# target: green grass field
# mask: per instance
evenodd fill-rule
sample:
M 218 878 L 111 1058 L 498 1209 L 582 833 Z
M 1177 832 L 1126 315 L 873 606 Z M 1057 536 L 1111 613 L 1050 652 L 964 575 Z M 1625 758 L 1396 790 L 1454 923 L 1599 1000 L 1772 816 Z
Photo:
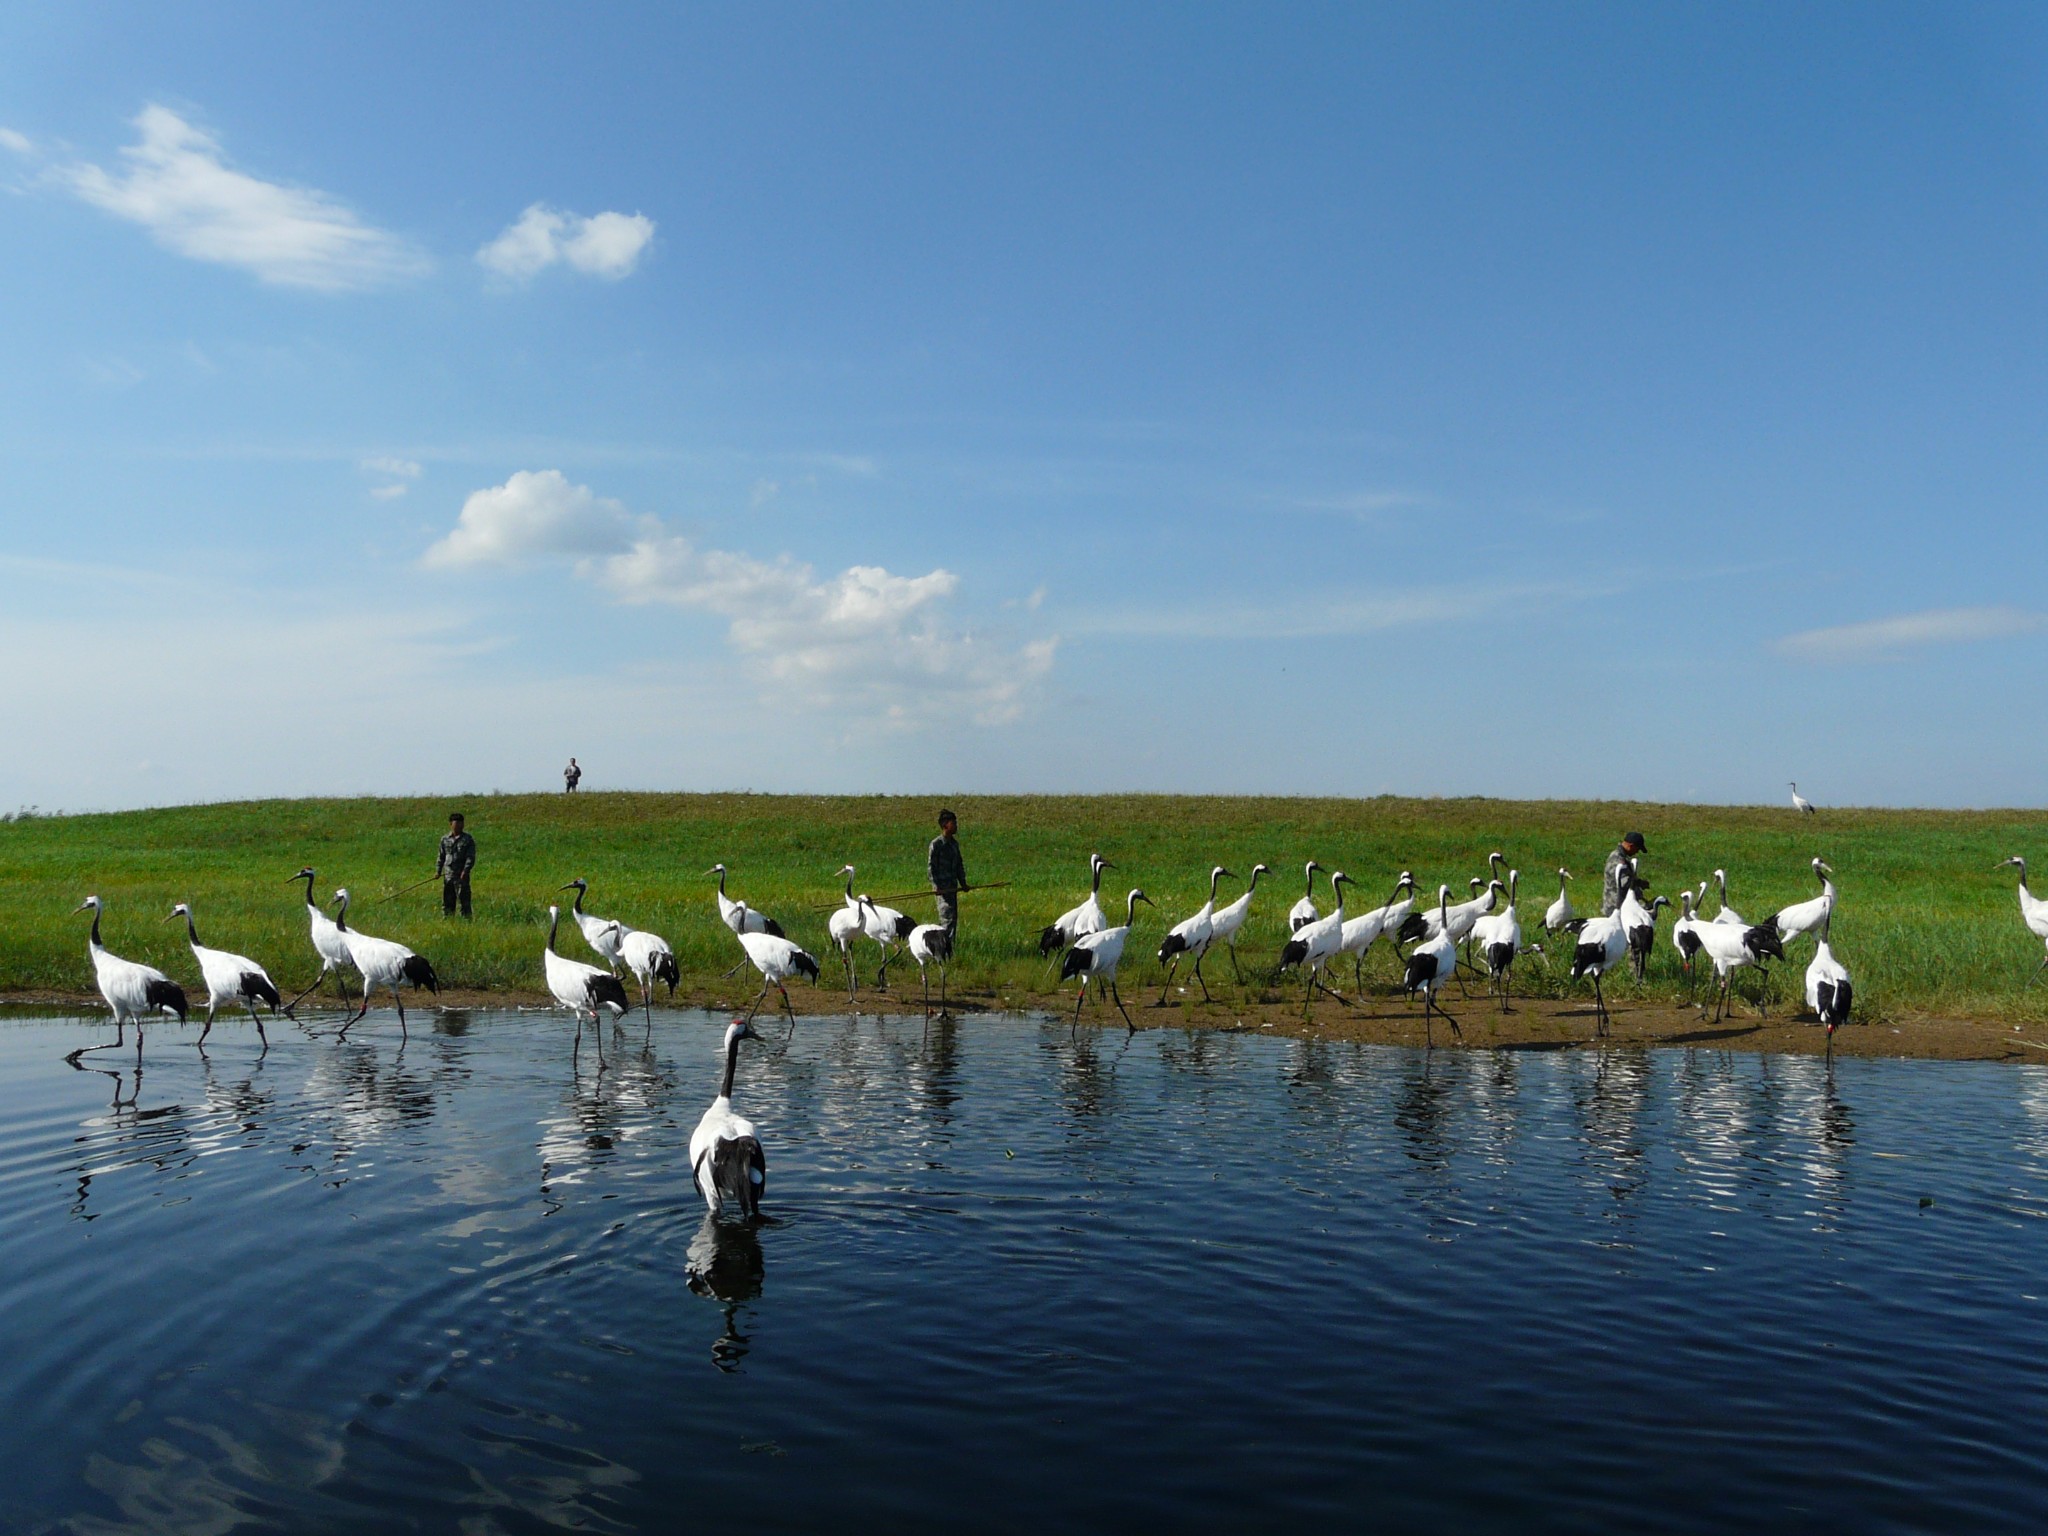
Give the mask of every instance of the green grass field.
M 834 974 L 824 930 L 841 863 L 857 864 L 861 888 L 880 895 L 919 887 L 936 802 L 922 798 L 595 794 L 252 802 L 0 822 L 0 993 L 89 992 L 85 917 L 70 914 L 88 892 L 107 901 L 103 932 L 110 949 L 196 981 L 181 927 L 160 922 L 176 900 L 192 902 L 206 942 L 255 956 L 290 993 L 315 969 L 293 870 L 313 863 L 323 895 L 350 886 L 357 927 L 413 945 L 452 987 L 537 993 L 546 907 L 563 881 L 587 877 L 591 909 L 667 936 L 688 984 L 702 990 L 738 956 L 702 872 L 718 860 L 731 866 L 731 892 L 776 918 Z M 1806 862 L 1817 853 L 1833 864 L 1840 893 L 1833 942 L 1855 975 L 1860 1014 L 1935 1013 L 2016 1020 L 2048 1017 L 2048 985 L 2026 988 L 2044 949 L 2021 925 L 2007 855 L 2039 854 L 2048 879 L 2048 812 L 1828 811 L 1804 822 L 1787 809 L 1544 802 L 1096 796 L 958 799 L 970 878 L 1011 885 L 967 896 L 954 987 L 1022 1004 L 1051 991 L 1034 943 L 1039 927 L 1086 892 L 1087 854 L 1098 849 L 1119 866 L 1104 882 L 1105 904 L 1121 914 L 1125 889 L 1140 884 L 1159 905 L 1141 912 L 1124 973 L 1127 998 L 1158 974 L 1152 956 L 1167 925 L 1200 905 L 1212 862 L 1246 873 L 1261 859 L 1273 866 L 1239 946 L 1246 961 L 1271 962 L 1309 856 L 1358 880 L 1353 907 L 1380 903 L 1403 867 L 1431 890 L 1442 880 L 1460 896 L 1495 847 L 1523 872 L 1521 914 L 1532 930 L 1555 893 L 1554 869 L 1571 867 L 1579 911 L 1597 910 L 1601 862 L 1623 829 L 1642 827 L 1650 844 L 1642 869 L 1660 893 L 1728 868 L 1732 903 L 1752 920 L 1817 891 Z M 435 885 L 385 905 L 377 899 L 429 873 L 449 808 L 465 809 L 480 846 L 474 923 L 444 922 Z M 1648 993 L 1673 998 L 1683 989 L 1665 915 Z M 1540 993 L 1565 991 L 1534 961 L 1518 969 L 1518 986 Z M 1371 962 L 1383 984 L 1395 974 L 1383 948 Z M 563 952 L 588 958 L 574 930 L 565 928 Z M 904 909 L 928 917 L 932 903 L 904 901 Z M 1229 975 L 1220 951 L 1208 970 Z M 862 947 L 864 979 L 876 952 Z

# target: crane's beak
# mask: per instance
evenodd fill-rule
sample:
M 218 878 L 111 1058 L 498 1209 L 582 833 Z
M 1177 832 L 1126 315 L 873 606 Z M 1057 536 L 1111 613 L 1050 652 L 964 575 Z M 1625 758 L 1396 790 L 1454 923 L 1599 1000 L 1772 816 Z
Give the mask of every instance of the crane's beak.
M 558 887 L 558 891 L 567 891 L 577 888 L 575 882 Z
M 167 923 L 176 919 L 179 914 L 175 909 L 161 920 L 162 922 Z

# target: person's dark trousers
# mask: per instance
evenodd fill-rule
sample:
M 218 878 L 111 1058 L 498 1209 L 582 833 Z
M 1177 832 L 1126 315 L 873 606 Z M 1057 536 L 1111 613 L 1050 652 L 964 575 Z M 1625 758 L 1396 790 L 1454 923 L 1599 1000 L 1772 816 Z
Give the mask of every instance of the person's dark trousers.
M 957 940 L 958 909 L 956 896 L 941 894 L 936 899 L 938 922 L 947 929 L 949 939 Z
M 463 918 L 471 918 L 471 891 L 469 877 L 465 875 L 457 879 L 444 880 L 443 889 L 444 915 L 453 916 L 459 906 Z

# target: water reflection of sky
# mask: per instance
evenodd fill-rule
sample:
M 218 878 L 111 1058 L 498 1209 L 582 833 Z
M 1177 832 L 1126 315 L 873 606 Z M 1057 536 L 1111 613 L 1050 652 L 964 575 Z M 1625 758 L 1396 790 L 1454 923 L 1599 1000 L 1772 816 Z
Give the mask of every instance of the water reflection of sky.
M 560 1019 L 479 1014 L 410 1039 L 285 1035 L 269 1053 L 153 1044 L 143 1057 L 62 1063 L 77 1025 L 0 1029 L 0 1296 L 19 1346 L 0 1362 L 0 1398 L 17 1407 L 0 1458 L 30 1525 L 202 1531 L 258 1520 L 354 1525 L 658 1527 L 678 1507 L 805 1527 L 844 1513 L 834 1491 L 873 1489 L 871 1513 L 926 1523 L 999 1509 L 995 1524 L 1168 1523 L 1192 1529 L 1366 1507 L 1466 1529 L 1617 1527 L 1650 1509 L 1674 1529 L 1766 1524 L 1825 1484 L 1832 1508 L 1929 1528 L 2048 1515 L 2027 1426 L 2048 1404 L 2040 1352 L 2014 1346 L 2038 1328 L 2048 1150 L 2048 1069 L 1639 1050 L 1418 1051 L 1236 1033 L 1094 1031 L 1023 1019 L 810 1021 L 744 1056 L 738 1099 L 768 1140 L 771 1223 L 710 1219 L 688 1182 L 685 1144 L 716 1083 L 720 1018 L 674 1015 L 575 1053 Z M 1649 1461 L 1616 1451 L 1617 1422 L 1660 1447 Z

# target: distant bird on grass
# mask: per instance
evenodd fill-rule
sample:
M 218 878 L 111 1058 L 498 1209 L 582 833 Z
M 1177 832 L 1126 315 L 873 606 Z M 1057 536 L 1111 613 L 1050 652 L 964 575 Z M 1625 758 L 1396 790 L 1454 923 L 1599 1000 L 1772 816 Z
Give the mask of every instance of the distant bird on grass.
M 717 1216 L 726 1201 L 732 1201 L 743 1218 L 756 1219 L 765 1190 L 766 1160 L 755 1125 L 732 1110 L 731 1100 L 740 1042 L 760 1039 L 747 1021 L 735 1019 L 727 1028 L 724 1038 L 724 1064 L 718 1093 L 700 1120 L 690 1139 L 690 1158 L 695 1186 L 711 1214 Z
M 244 1005 L 256 1025 L 262 1045 L 267 1050 L 267 1035 L 255 1005 L 260 1002 L 281 1013 L 282 996 L 262 966 L 244 956 L 202 945 L 189 903 L 179 902 L 164 921 L 173 921 L 182 915 L 187 922 L 189 943 L 208 989 L 206 1021 L 197 1045 L 203 1049 L 214 1021 L 217 1008 L 224 1003 Z
M 335 975 L 345 1003 L 350 1001 L 345 971 L 354 967 L 347 947 L 335 922 L 314 900 L 313 891 L 316 870 L 307 865 L 287 883 L 305 882 L 305 897 L 311 942 L 322 963 L 313 980 L 282 1009 L 289 1018 L 298 1003 L 331 973 Z
M 91 1051 L 121 1047 L 125 1042 L 125 1026 L 131 1022 L 136 1026 L 138 1060 L 143 1046 L 143 1026 L 146 1019 L 160 1012 L 177 1018 L 182 1024 L 189 1014 L 185 991 L 158 969 L 114 955 L 103 946 L 100 933 L 101 899 L 90 894 L 74 912 L 92 911 L 93 918 L 89 939 L 89 954 L 93 964 L 98 989 L 112 1011 L 117 1025 L 117 1040 L 110 1046 L 84 1047 L 70 1054 L 73 1061 Z
M 2018 884 L 2018 902 L 2024 924 L 2035 936 L 2048 942 L 2048 901 L 2034 896 L 2028 887 L 2027 862 L 2022 856 L 2015 856 L 1999 863 L 1998 868 L 2017 866 L 2019 871 Z M 2039 979 L 2041 972 L 2048 969 L 2047 957 L 2029 980 L 2029 986 Z
M 1077 1026 L 1090 979 L 1096 981 L 1098 996 L 1106 989 L 1126 1023 L 1128 1032 L 1135 1034 L 1135 1026 L 1123 1005 L 1116 987 L 1116 972 L 1133 922 L 1137 903 L 1153 904 L 1141 889 L 1133 888 L 1127 895 L 1126 924 L 1084 935 L 1069 949 L 1062 963 L 1061 981 L 1080 978 L 1073 1024 Z
M 1797 813 L 1810 816 L 1816 814 L 1816 808 L 1809 800 L 1800 794 L 1797 788 L 1796 781 L 1790 781 L 1791 803 Z
M 363 978 L 364 988 L 361 1006 L 343 1025 L 337 1038 L 344 1038 L 350 1028 L 367 1014 L 374 989 L 384 986 L 392 991 L 403 1038 L 409 1035 L 400 987 L 410 984 L 438 994 L 438 980 L 429 961 L 399 943 L 358 932 L 347 926 L 346 916 L 351 896 L 345 886 L 335 892 L 336 924 L 348 949 L 351 962 Z

